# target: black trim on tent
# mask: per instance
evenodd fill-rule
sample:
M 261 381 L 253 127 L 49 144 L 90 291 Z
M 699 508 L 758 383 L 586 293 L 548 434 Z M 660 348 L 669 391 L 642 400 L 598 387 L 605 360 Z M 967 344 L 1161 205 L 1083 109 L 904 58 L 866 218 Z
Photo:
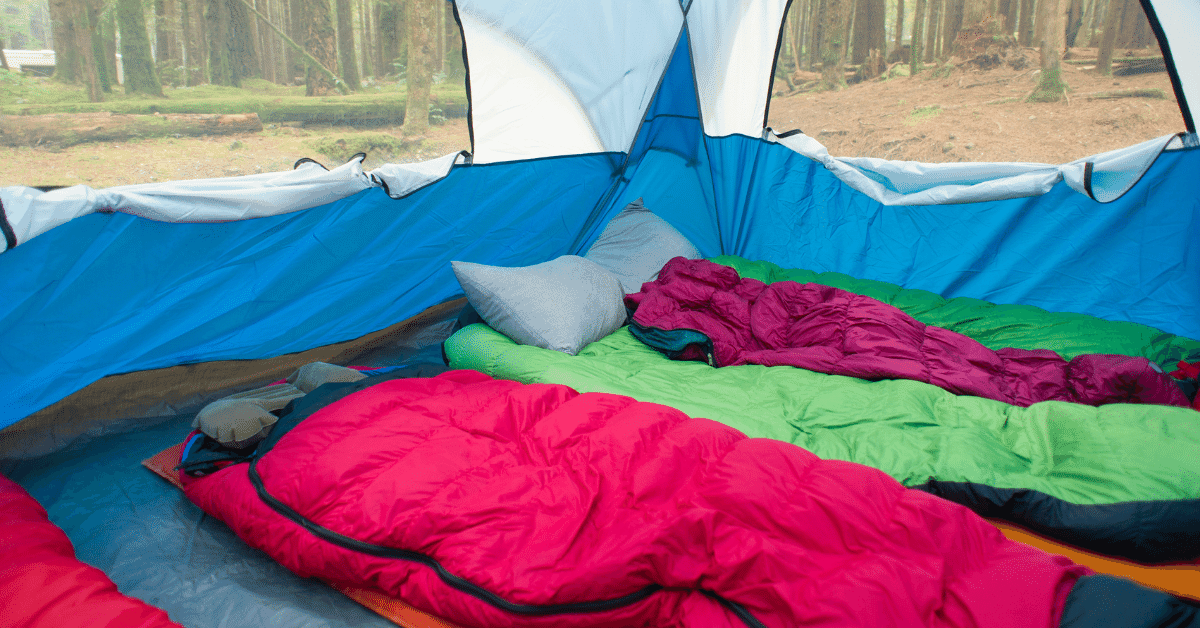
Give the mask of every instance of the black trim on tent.
M 2 231 L 6 242 L 6 250 L 11 250 L 17 246 L 17 238 L 5 212 L 2 199 L 0 199 L 0 231 Z
M 467 41 L 459 12 L 457 0 L 450 0 L 453 10 L 453 15 L 460 32 L 460 39 L 462 42 L 462 58 L 464 66 L 464 84 L 467 101 L 467 115 L 470 149 L 468 156 L 468 164 L 473 164 L 473 160 L 470 156 L 475 153 L 473 123 L 473 110 L 471 93 L 470 64 L 468 60 Z
M 306 157 L 302 157 L 295 162 L 293 166 L 293 170 L 297 168 L 301 165 L 305 163 L 312 163 L 316 164 L 321 167 L 327 171 L 330 169 L 328 167 L 312 158 Z
M 770 104 L 772 97 L 772 90 L 776 68 L 786 29 L 788 13 L 792 5 L 792 0 L 787 0 L 780 23 L 779 33 L 774 54 L 772 63 L 770 67 L 770 75 L 767 88 L 767 96 L 764 108 L 763 122 L 762 125 L 765 130 L 768 124 Z
M 912 487 L 966 506 L 981 516 L 1007 520 L 1060 541 L 1091 551 L 1148 563 L 1191 562 L 1200 554 L 1200 499 L 1125 502 L 1093 505 L 1076 504 L 1032 489 L 1010 488 L 1003 489 L 969 482 L 945 482 L 930 478 L 925 484 Z
M 1097 200 L 1092 189 L 1092 179 L 1094 164 L 1094 162 L 1089 161 L 1084 163 L 1083 184 L 1086 194 L 1093 200 Z
M 803 133 L 803 131 L 797 128 L 781 133 L 775 133 L 776 139 L 782 139 Z M 773 133 L 775 132 L 772 130 L 770 131 Z
M 1188 132 L 1193 133 L 1197 131 L 1194 121 L 1185 97 L 1183 88 L 1167 38 L 1155 11 L 1151 0 L 1140 0 L 1142 8 L 1159 43 L 1167 70 Z
M 282 437 L 318 410 L 353 393 L 387 380 L 411 377 L 427 377 L 450 369 L 435 365 L 423 365 L 354 382 L 327 384 L 292 402 L 281 412 L 282 417 L 259 447 L 248 469 L 248 476 L 258 495 L 274 511 L 304 528 L 317 537 L 342 548 L 370 555 L 419 563 L 432 569 L 445 584 L 506 612 L 529 616 L 544 616 L 561 614 L 605 612 L 637 603 L 664 589 L 661 585 L 651 584 L 629 594 L 615 598 L 560 604 L 523 604 L 511 602 L 488 590 L 450 572 L 438 560 L 419 552 L 369 543 L 340 534 L 308 519 L 269 493 L 257 468 L 257 462 L 274 448 Z M 766 628 L 745 607 L 708 590 L 698 591 L 719 602 L 737 616 L 750 628 Z

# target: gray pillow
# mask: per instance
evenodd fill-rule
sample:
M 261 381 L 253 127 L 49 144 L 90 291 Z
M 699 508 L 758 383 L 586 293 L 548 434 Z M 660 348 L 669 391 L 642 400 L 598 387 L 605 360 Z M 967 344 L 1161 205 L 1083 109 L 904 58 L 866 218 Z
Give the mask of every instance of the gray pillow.
M 609 222 L 598 239 L 586 253 L 584 257 L 595 262 L 613 274 L 620 282 L 625 293 L 640 292 L 643 283 L 654 280 L 667 261 L 680 256 L 690 259 L 701 258 L 699 250 L 684 236 L 670 224 L 647 209 L 640 198 L 630 204 Z
M 568 255 L 533 266 L 513 268 L 498 267 L 453 260 L 452 267 L 471 305 L 489 326 L 521 344 L 537 346 L 574 355 L 585 346 L 611 333 L 624 324 L 626 315 L 621 284 L 598 264 L 578 256 Z

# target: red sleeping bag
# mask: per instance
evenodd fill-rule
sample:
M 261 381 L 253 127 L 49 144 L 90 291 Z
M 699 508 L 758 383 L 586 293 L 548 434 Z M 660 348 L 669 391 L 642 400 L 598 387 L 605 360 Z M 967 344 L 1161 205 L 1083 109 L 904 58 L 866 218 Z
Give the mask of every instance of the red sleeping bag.
M 1189 399 L 1162 370 L 1145 358 L 1119 355 L 1080 355 L 1068 362 L 1053 351 L 1006 348 L 993 351 L 967 336 L 919 322 L 895 307 L 869 297 L 818 284 L 781 281 L 769 285 L 755 279 L 740 278 L 736 270 L 704 260 L 688 260 L 680 257 L 667 262 L 656 281 L 644 284 L 640 292 L 625 296 L 627 306 L 634 310 L 631 331 L 646 343 L 656 347 L 655 335 L 640 331 L 699 331 L 712 342 L 716 367 L 748 364 L 793 366 L 818 372 L 870 379 L 907 379 L 930 383 L 956 394 L 984 397 L 1022 406 L 1052 399 L 1096 406 L 1111 403 L 1137 403 L 1190 406 Z M 703 359 L 702 351 L 694 344 L 681 351 L 679 359 Z
M 300 575 L 379 591 L 464 626 L 769 626 L 912 626 L 1057 627 L 1067 595 L 1087 569 L 1012 541 L 964 507 L 903 486 L 878 470 L 847 462 L 824 461 L 786 442 L 748 438 L 729 427 L 666 407 L 611 394 L 581 393 L 560 385 L 525 385 L 468 371 L 452 371 L 432 379 L 399 379 L 382 382 L 328 404 L 294 426 L 252 464 L 234 465 L 188 483 L 184 490 L 203 510 L 227 522 L 238 535 Z
M 163 611 L 120 593 L 115 585 L 103 572 L 76 559 L 71 542 L 62 530 L 49 521 L 43 507 L 21 487 L 7 478 L 0 476 L 0 626 L 7 628 L 66 628 L 81 627 L 132 628 L 179 628 Z

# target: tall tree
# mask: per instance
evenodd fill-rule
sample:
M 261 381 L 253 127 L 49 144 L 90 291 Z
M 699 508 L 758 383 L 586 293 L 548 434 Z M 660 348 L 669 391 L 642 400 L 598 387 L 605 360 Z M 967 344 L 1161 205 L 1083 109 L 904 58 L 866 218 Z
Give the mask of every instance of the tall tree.
M 789 31 L 791 36 L 792 46 L 791 52 L 794 65 L 794 69 L 799 70 L 802 66 L 802 57 L 804 45 L 803 39 L 805 31 L 804 17 L 808 14 L 805 7 L 805 0 L 801 0 L 792 4 L 792 10 L 789 10 Z
M 205 14 L 208 38 L 209 82 L 215 85 L 220 85 L 240 87 L 241 76 L 238 70 L 238 65 L 231 57 L 230 44 L 233 38 L 230 9 L 230 4 L 225 0 L 206 0 Z
M 103 98 L 94 50 L 92 34 L 92 27 L 89 16 L 90 5 L 94 4 L 94 0 L 85 0 L 73 3 L 74 14 L 73 18 L 75 26 L 76 46 L 80 59 L 81 77 L 86 87 L 90 102 L 101 102 Z
M 359 12 L 361 29 L 360 34 L 360 57 L 364 76 L 379 77 L 379 69 L 376 65 L 375 45 L 373 40 L 374 28 L 371 22 L 374 14 L 374 4 L 365 0 L 359 0 Z
M 1034 25 L 1034 21 L 1033 17 L 1035 5 L 1035 0 L 1020 0 L 1020 15 L 1017 29 L 1018 33 L 1018 41 L 1023 46 L 1031 46 L 1033 43 Z
M 275 44 L 277 37 L 272 33 L 270 28 L 259 25 L 256 29 L 258 33 L 258 45 L 261 52 L 261 77 L 272 82 L 277 82 L 276 52 L 277 48 Z M 273 22 L 272 3 L 268 0 L 253 0 L 257 10 L 265 16 L 268 20 Z
M 341 77 L 349 89 L 357 91 L 361 89 L 354 43 L 354 31 L 352 21 L 352 5 L 351 0 L 337 0 L 337 37 L 339 56 L 341 64 Z
M 407 65 L 407 53 L 408 30 L 406 24 L 406 14 L 410 8 L 399 2 L 387 0 L 381 0 L 377 5 L 378 55 L 378 64 L 381 68 L 380 76 L 397 72 L 394 64 L 398 63 L 402 66 Z
M 922 70 L 924 29 L 926 5 L 926 0 L 917 0 L 916 6 L 913 15 L 913 22 L 910 53 L 910 76 L 914 76 Z
M 208 62 L 207 47 L 204 35 L 205 20 L 202 12 L 203 0 L 180 0 L 180 17 L 184 43 L 183 47 L 184 61 L 186 69 L 186 85 L 193 86 L 206 82 L 208 74 Z
M 287 8 L 287 15 L 284 23 L 287 24 L 286 32 L 294 41 L 304 42 L 306 38 L 303 16 L 305 9 L 304 0 L 283 0 Z M 286 75 L 289 83 L 294 82 L 296 77 L 302 76 L 305 70 L 305 65 L 296 51 L 288 47 L 285 51 L 285 65 L 287 69 Z
M 1098 53 L 1097 65 L 1096 70 L 1100 75 L 1111 75 L 1111 65 L 1117 36 L 1122 16 L 1126 6 L 1131 3 L 1130 0 L 1108 0 L 1104 26 Z
M 835 90 L 843 88 L 846 84 L 844 75 L 845 53 L 845 45 L 848 17 L 851 0 L 825 0 L 825 8 L 822 27 L 823 39 L 821 52 L 822 70 L 821 86 L 825 89 Z
M 69 0 L 50 0 L 49 7 L 56 62 L 54 77 L 63 82 L 76 82 L 81 77 L 80 60 L 74 26 L 74 15 Z
M 116 62 L 117 42 L 117 28 L 115 16 L 115 8 L 107 5 L 100 14 L 98 30 L 102 41 L 102 48 L 101 59 L 107 75 L 110 85 L 118 83 L 119 79 Z
M 155 20 L 155 42 L 156 56 L 159 67 L 170 65 L 176 66 L 180 63 L 182 56 L 180 52 L 176 33 L 179 26 L 177 0 L 154 0 Z
M 330 0 L 305 0 L 305 48 L 325 68 L 335 69 L 337 65 L 336 39 Z M 316 96 L 328 94 L 334 87 L 333 83 L 320 71 L 308 65 L 306 69 L 306 96 Z
M 819 60 L 823 50 L 824 35 L 823 31 L 824 15 L 826 0 L 811 0 L 808 20 L 811 30 L 808 40 L 809 46 L 807 61 L 809 70 L 813 70 Z
M 902 49 L 905 18 L 905 0 L 897 0 L 897 6 L 894 39 L 894 49 L 898 55 Z
M 1083 23 L 1084 4 L 1082 0 L 1069 0 L 1065 24 L 1065 45 L 1067 49 L 1075 46 L 1078 33 Z
M 1061 56 L 1065 46 L 1066 17 L 1065 0 L 1040 0 L 1040 19 L 1043 23 L 1043 34 L 1040 43 L 1041 76 L 1038 85 L 1027 100 L 1038 102 L 1054 102 L 1060 100 L 1068 88 L 1061 76 Z
M 87 19 L 91 27 L 89 31 L 90 41 L 98 83 L 101 90 L 106 93 L 111 93 L 111 75 L 109 71 L 109 65 L 106 60 L 106 51 L 103 30 L 102 2 L 98 0 L 89 0 L 86 4 Z
M 963 12 L 965 0 L 945 0 L 943 8 L 941 39 L 938 58 L 943 61 L 949 58 L 953 51 L 953 47 L 959 31 L 963 26 Z
M 887 11 L 884 0 L 857 0 L 855 4 L 854 32 L 852 52 L 852 63 L 861 63 L 867 56 L 870 50 L 886 50 L 886 35 L 885 28 Z
M 408 29 L 408 50 L 406 70 L 406 89 L 407 95 L 403 131 L 404 135 L 422 135 L 427 129 L 433 66 L 434 68 L 437 46 L 435 29 L 438 22 L 436 11 L 440 0 L 408 0 L 407 5 L 406 18 Z
M 926 41 L 924 61 L 929 62 L 934 62 L 940 55 L 940 47 L 942 27 L 942 8 L 946 0 L 928 0 L 929 8 L 928 24 L 925 35 Z
M 151 54 L 149 38 L 142 6 L 140 0 L 116 0 L 116 15 L 120 31 L 121 49 L 125 78 L 125 93 L 141 93 L 163 97 L 161 85 L 158 79 Z

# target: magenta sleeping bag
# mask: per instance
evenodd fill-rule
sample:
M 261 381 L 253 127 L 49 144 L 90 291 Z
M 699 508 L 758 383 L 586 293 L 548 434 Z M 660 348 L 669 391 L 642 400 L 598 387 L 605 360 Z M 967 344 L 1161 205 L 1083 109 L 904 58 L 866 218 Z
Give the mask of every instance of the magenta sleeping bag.
M 251 464 L 237 464 L 187 483 L 186 494 L 205 511 L 227 522 L 238 535 L 302 576 L 378 590 L 463 626 L 693 626 L 978 626 L 984 628 L 1058 626 L 1069 595 L 1087 568 L 1005 539 L 998 530 L 962 506 L 904 487 L 878 470 L 848 462 L 824 461 L 789 443 L 746 437 L 732 428 L 663 406 L 612 394 L 580 393 L 561 385 L 525 385 L 468 371 L 452 371 L 431 379 L 393 379 L 350 393 L 291 424 L 281 419 L 285 432 Z
M 1189 406 L 1189 399 L 1162 370 L 1145 358 L 1119 355 L 1080 355 L 1068 362 L 1053 351 L 1006 348 L 993 351 L 967 336 L 919 322 L 895 307 L 869 297 L 818 284 L 783 281 L 770 284 L 739 276 L 735 269 L 703 260 L 671 259 L 655 281 L 644 284 L 641 292 L 626 295 L 626 306 L 634 310 L 630 331 L 658 350 L 675 349 L 677 359 L 709 359 L 716 366 L 755 364 L 770 366 L 789 365 L 818 372 L 869 379 L 909 379 L 933 384 L 955 394 L 983 397 L 1022 406 L 1049 400 L 1069 401 L 1096 406 L 1111 403 L 1136 403 Z M 710 356 L 694 340 L 711 342 Z M 689 346 L 670 348 L 671 341 Z

